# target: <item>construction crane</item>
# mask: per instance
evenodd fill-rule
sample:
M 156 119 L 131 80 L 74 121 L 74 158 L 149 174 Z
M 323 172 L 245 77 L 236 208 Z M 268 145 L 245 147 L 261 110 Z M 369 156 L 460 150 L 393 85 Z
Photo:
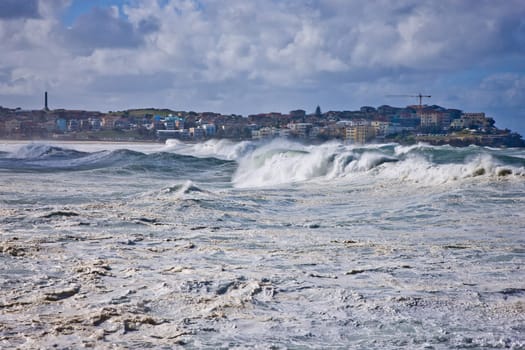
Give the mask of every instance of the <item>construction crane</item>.
M 419 100 L 419 108 L 421 111 L 422 107 L 422 99 L 425 98 L 431 98 L 431 95 L 423 95 L 420 93 L 417 95 L 402 95 L 404 94 L 396 95 L 387 95 L 387 97 L 417 97 Z

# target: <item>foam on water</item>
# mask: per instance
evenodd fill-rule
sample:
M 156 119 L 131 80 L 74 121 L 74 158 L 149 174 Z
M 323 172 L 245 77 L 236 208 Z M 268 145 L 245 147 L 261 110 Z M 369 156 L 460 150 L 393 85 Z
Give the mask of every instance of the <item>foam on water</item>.
M 207 144 L 148 145 L 128 144 L 111 145 L 55 144 L 24 150 L 12 157 L 23 145 L 0 147 L 0 348 L 44 348 L 364 348 L 390 349 L 405 348 L 524 348 L 525 291 L 523 287 L 525 255 L 525 186 L 523 150 L 387 145 L 356 146 L 339 143 L 308 145 L 276 139 L 274 142 L 241 144 L 214 141 Z M 56 156 L 49 156 L 49 147 L 60 147 Z M 28 162 L 37 162 L 41 167 L 28 170 Z

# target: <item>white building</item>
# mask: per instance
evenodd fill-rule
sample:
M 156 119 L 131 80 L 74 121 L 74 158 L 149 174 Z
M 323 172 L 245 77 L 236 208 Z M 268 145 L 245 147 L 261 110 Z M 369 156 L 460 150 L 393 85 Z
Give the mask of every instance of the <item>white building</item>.
M 292 123 L 288 124 L 288 127 L 291 131 L 291 133 L 296 135 L 299 137 L 305 138 L 308 137 L 313 126 L 313 124 L 309 123 Z

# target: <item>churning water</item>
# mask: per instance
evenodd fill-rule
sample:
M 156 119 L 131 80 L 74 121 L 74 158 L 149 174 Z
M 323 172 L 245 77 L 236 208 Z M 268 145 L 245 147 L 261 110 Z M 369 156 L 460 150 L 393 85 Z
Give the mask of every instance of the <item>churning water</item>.
M 421 144 L 408 147 L 395 144 L 352 146 L 339 143 L 307 145 L 281 140 L 264 143 L 220 141 L 192 144 L 170 141 L 164 144 L 26 143 L 0 143 L 0 348 L 262 348 L 338 348 L 385 349 L 402 347 L 428 349 L 473 348 L 525 348 L 525 150 L 507 149 L 436 147 Z

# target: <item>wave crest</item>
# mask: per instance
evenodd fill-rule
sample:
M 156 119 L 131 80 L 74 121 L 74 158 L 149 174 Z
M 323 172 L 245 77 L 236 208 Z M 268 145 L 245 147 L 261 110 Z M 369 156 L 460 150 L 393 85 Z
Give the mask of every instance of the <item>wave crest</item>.
M 519 157 L 503 156 L 480 147 L 458 148 L 450 146 L 433 146 L 422 144 L 411 146 L 401 146 L 392 144 L 363 146 L 347 145 L 340 143 L 331 143 L 314 146 L 309 146 L 282 140 L 274 140 L 239 159 L 239 166 L 232 179 L 233 185 L 240 188 L 259 187 L 266 187 L 313 180 L 333 180 L 350 181 L 367 176 L 387 182 L 408 182 L 430 186 L 468 178 L 483 177 L 496 178 L 509 175 L 522 176 L 525 172 L 525 160 Z
M 237 160 L 248 153 L 252 151 L 256 148 L 257 144 L 253 142 L 249 141 L 234 142 L 226 139 L 214 139 L 199 143 L 185 143 L 175 139 L 167 139 L 166 144 L 165 151 L 202 158 L 212 157 L 224 160 Z
M 8 155 L 8 158 L 15 159 L 25 159 L 29 160 L 48 159 L 58 159 L 65 158 L 80 157 L 86 155 L 87 153 L 65 148 L 53 146 L 47 144 L 35 143 L 31 143 L 23 146 Z

